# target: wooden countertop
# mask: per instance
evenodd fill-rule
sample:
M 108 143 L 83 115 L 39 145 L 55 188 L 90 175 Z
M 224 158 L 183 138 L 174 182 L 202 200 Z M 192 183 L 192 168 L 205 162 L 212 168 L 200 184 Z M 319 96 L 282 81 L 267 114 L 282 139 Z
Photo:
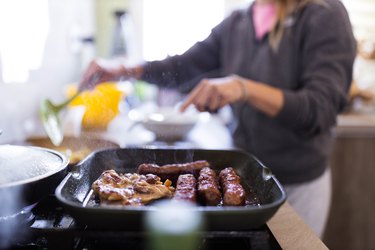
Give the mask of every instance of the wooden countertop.
M 285 202 L 280 208 L 274 216 L 269 220 L 267 224 L 270 230 L 278 242 L 282 249 L 294 249 L 298 250 L 309 249 L 317 250 L 324 249 L 328 249 L 324 244 L 318 237 L 302 219 L 297 214 L 288 202 Z

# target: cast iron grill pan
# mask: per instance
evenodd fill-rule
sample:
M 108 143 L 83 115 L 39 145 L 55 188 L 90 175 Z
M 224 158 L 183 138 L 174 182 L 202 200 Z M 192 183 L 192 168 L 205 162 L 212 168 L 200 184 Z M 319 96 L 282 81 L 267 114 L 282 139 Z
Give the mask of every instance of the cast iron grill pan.
M 92 184 L 105 170 L 113 169 L 120 173 L 136 172 L 139 165 L 143 163 L 155 163 L 159 165 L 174 163 L 184 163 L 199 160 L 207 160 L 213 169 L 218 172 L 226 167 L 233 167 L 240 176 L 242 184 L 247 192 L 253 196 L 250 200 L 255 204 L 241 207 L 221 207 L 199 206 L 194 210 L 202 212 L 207 230 L 249 230 L 261 227 L 273 216 L 286 199 L 285 191 L 273 174 L 264 166 L 252 155 L 239 150 L 176 149 L 164 148 L 122 148 L 118 149 L 110 149 L 94 152 L 76 166 L 76 170 L 68 174 L 56 189 L 57 198 L 76 221 L 77 223 L 93 228 L 103 229 L 108 228 L 126 230 L 143 230 L 143 218 L 147 210 L 156 208 L 151 205 L 140 207 L 117 207 L 101 206 L 96 202 L 91 189 Z

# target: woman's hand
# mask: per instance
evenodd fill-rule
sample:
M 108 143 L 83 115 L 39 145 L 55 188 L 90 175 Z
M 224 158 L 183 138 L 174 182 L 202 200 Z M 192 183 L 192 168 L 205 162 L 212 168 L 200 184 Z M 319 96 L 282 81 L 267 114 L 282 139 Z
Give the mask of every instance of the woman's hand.
M 123 65 L 112 65 L 106 61 L 95 60 L 90 63 L 88 67 L 84 73 L 81 80 L 79 84 L 79 89 L 90 89 L 94 88 L 98 84 L 110 81 L 117 81 L 124 77 L 124 78 L 128 77 L 127 75 L 127 71 Z
M 206 111 L 215 111 L 219 109 L 228 104 L 243 100 L 246 98 L 246 92 L 247 90 L 243 84 L 236 75 L 220 78 L 204 79 L 195 87 L 181 107 L 181 111 L 185 111 L 188 106 L 192 104 L 201 112 Z
M 193 90 L 186 100 L 181 106 L 180 111 L 185 111 L 190 104 L 194 105 L 200 111 L 215 111 L 226 105 L 240 101 L 245 102 L 271 117 L 275 117 L 283 107 L 284 103 L 284 95 L 282 90 L 274 87 L 267 84 L 258 82 L 235 75 L 232 75 L 227 77 L 212 79 L 203 79 Z

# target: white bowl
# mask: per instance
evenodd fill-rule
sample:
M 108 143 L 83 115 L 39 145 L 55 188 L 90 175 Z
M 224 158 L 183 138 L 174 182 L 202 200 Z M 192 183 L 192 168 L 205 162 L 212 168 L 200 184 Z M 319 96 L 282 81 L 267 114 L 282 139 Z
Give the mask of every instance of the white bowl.
M 158 140 L 172 141 L 183 140 L 187 135 L 195 126 L 199 118 L 199 113 L 194 110 L 188 110 L 182 113 L 175 108 L 171 107 L 160 107 L 155 109 L 147 111 L 143 111 L 141 114 L 138 110 L 138 121 L 143 127 L 152 132 L 153 132 Z

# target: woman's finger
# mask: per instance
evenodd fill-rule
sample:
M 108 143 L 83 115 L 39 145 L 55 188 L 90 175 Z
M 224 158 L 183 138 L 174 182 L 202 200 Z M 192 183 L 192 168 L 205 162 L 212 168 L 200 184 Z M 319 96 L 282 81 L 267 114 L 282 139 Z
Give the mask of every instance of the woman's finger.
M 219 92 L 218 92 L 216 88 L 215 88 L 211 95 L 210 94 L 210 98 L 208 102 L 209 111 L 211 112 L 215 112 L 216 111 L 220 108 L 221 108 L 222 97 Z
M 191 105 L 191 104 L 195 104 L 195 100 L 199 94 L 199 93 L 203 88 L 204 87 L 203 84 L 198 84 L 192 91 L 188 96 L 187 98 L 182 104 L 180 108 L 180 111 L 183 112 L 187 109 L 187 107 Z
M 213 95 L 213 90 L 212 86 L 209 81 L 205 81 L 201 83 L 203 87 L 202 87 L 196 96 L 196 97 L 194 100 L 194 105 L 199 107 L 203 111 L 207 111 L 207 108 L 209 108 L 212 95 Z

